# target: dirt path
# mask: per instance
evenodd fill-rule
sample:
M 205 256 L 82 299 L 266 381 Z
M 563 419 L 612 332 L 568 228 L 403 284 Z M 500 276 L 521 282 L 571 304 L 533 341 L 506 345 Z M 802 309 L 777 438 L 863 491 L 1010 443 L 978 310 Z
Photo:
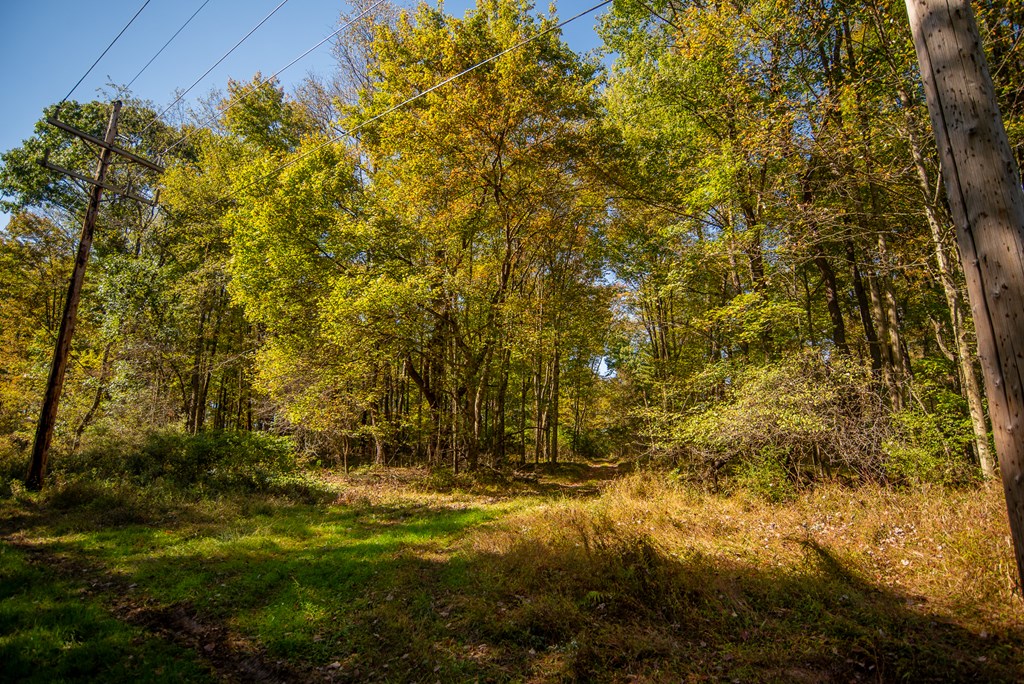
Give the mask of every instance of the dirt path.
M 535 467 L 531 466 L 523 472 L 532 478 L 538 491 L 545 494 L 569 496 L 592 496 L 597 494 L 610 482 L 622 476 L 626 471 L 621 464 L 604 462 L 597 463 L 579 462 L 571 462 L 554 465 L 542 464 Z

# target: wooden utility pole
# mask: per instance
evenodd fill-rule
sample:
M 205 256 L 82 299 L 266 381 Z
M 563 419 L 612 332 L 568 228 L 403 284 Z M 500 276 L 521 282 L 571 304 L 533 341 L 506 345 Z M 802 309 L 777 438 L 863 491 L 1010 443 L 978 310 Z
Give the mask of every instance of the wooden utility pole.
M 45 157 L 41 165 L 92 184 L 89 203 L 83 224 L 76 258 L 66 298 L 43 402 L 37 427 L 26 484 L 27 489 L 38 490 L 42 488 L 61 392 L 68 363 L 72 339 L 77 319 L 77 311 L 104 188 L 150 204 L 155 202 L 121 191 L 106 183 L 106 176 L 113 154 L 118 154 L 159 171 L 163 168 L 115 146 L 118 119 L 122 103 L 115 100 L 105 135 L 102 140 L 73 128 L 52 117 L 48 122 L 100 147 L 101 151 L 94 178 L 90 179 L 52 164 Z
M 1024 586 L 1024 309 L 1024 192 L 1003 124 L 969 0 L 905 0 L 942 167 L 942 173 L 957 234 L 976 331 L 1019 575 Z

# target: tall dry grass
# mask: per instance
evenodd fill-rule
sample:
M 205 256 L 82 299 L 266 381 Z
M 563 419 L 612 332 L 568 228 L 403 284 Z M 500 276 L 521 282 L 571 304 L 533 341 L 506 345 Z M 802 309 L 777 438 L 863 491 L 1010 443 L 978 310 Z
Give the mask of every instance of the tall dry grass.
M 742 494 L 725 497 L 697 493 L 655 474 L 635 474 L 610 484 L 598 498 L 555 502 L 518 512 L 466 540 L 480 570 L 479 594 L 465 598 L 465 609 L 486 639 L 524 643 L 547 649 L 534 671 L 535 679 L 619 679 L 619 673 L 659 682 L 663 676 L 822 681 L 849 678 L 961 681 L 1012 681 L 1024 676 L 1019 615 L 1022 609 L 1001 493 L 994 489 L 896 491 L 880 487 L 821 487 L 780 505 Z

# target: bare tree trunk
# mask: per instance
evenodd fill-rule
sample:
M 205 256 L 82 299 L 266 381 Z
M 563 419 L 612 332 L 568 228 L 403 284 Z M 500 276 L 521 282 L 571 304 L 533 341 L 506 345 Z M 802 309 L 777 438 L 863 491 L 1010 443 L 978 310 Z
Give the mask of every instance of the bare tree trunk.
M 71 449 L 71 453 L 77 453 L 84 432 L 93 421 L 101 403 L 103 396 L 106 391 L 108 375 L 110 370 L 109 352 L 113 343 L 108 343 L 104 349 L 99 376 L 93 402 L 80 423 L 76 429 L 73 444 Z
M 473 392 L 472 411 L 472 432 L 470 438 L 470 443 L 468 449 L 468 467 L 472 471 L 478 467 L 479 451 L 481 443 L 482 431 L 482 410 L 485 391 L 487 385 L 485 373 L 483 378 L 479 379 L 477 386 Z
M 214 304 L 215 308 L 211 316 L 215 316 L 215 321 L 213 327 L 212 338 L 209 342 L 209 351 L 208 358 L 205 362 L 206 367 L 197 404 L 195 408 L 195 415 L 194 432 L 197 433 L 203 430 L 206 417 L 207 399 L 219 342 L 223 320 L 224 306 L 226 302 L 226 293 L 222 289 L 221 296 L 225 299 Z
M 549 410 L 550 418 L 548 422 L 550 435 L 550 444 L 548 457 L 550 462 L 554 464 L 558 461 L 558 451 L 559 447 L 558 440 L 559 417 L 560 352 L 556 345 L 551 365 L 552 365 L 551 397 L 549 404 Z
M 882 359 L 878 337 L 872 320 L 870 303 L 858 263 L 856 250 L 852 240 L 848 239 L 845 244 L 848 259 L 851 265 L 855 295 L 857 299 L 859 311 L 872 362 L 872 369 L 875 374 L 879 373 L 882 368 Z
M 535 404 L 535 426 L 534 463 L 539 464 L 541 460 L 546 454 L 546 417 L 544 397 L 545 378 L 543 376 L 541 359 L 539 354 L 534 374 Z
M 190 388 L 188 398 L 186 430 L 191 434 L 195 434 L 198 430 L 197 423 L 202 390 L 202 359 L 205 342 L 205 326 L 208 319 L 209 311 L 204 307 L 200 315 L 199 326 L 196 336 L 194 349 L 192 370 L 190 376 Z
M 728 256 L 730 268 L 730 281 L 732 286 L 733 292 L 732 296 L 737 296 L 743 293 L 743 288 L 736 257 L 736 250 L 737 252 L 735 229 L 732 219 L 732 213 L 730 209 L 729 216 L 730 240 L 728 247 Z M 745 355 L 749 355 L 749 343 L 745 341 L 741 341 L 739 345 L 741 352 Z
M 893 355 L 890 342 L 888 319 L 884 309 L 878 275 L 873 275 L 867 278 L 868 289 L 870 296 L 872 310 L 877 327 L 884 382 L 888 391 L 890 401 L 894 409 L 900 409 L 903 405 L 902 393 L 899 382 L 894 371 Z
M 908 120 L 908 136 L 921 190 L 924 198 L 924 205 L 934 247 L 939 277 L 950 313 L 951 324 L 956 346 L 956 357 L 963 391 L 968 403 L 974 436 L 974 443 L 980 466 L 986 479 L 996 477 L 994 460 L 988 442 L 988 429 L 981 388 L 975 370 L 975 357 L 966 327 L 966 312 L 960 291 L 955 281 L 953 269 L 942 234 L 943 222 L 940 218 L 938 209 L 934 204 L 931 184 L 917 138 Z M 901 93 L 906 104 L 909 100 L 905 93 Z
M 502 354 L 501 359 L 500 378 L 495 406 L 495 425 L 494 429 L 496 434 L 495 444 L 494 465 L 499 468 L 505 465 L 506 457 L 506 402 L 509 380 L 509 364 L 511 353 L 511 349 L 506 349 Z
M 458 435 L 459 413 L 459 401 L 458 392 L 455 392 L 451 402 L 452 412 L 451 439 L 451 453 L 453 474 L 458 474 L 459 470 L 459 442 Z
M 382 466 L 386 465 L 386 459 L 382 441 L 379 433 L 377 429 L 376 413 L 378 409 L 371 409 L 369 412 L 369 420 L 372 430 L 372 436 L 374 444 L 374 465 L 378 466 Z
M 837 350 L 841 355 L 849 357 L 850 352 L 845 333 L 845 326 L 840 303 L 837 282 L 834 271 L 827 258 L 820 254 L 814 257 L 814 262 L 823 280 L 825 287 L 826 301 L 830 319 L 832 323 L 833 341 Z
M 814 330 L 812 292 L 809 284 L 808 269 L 800 269 L 801 279 L 803 285 L 805 297 L 805 311 L 808 322 L 808 340 L 813 347 L 816 343 L 816 338 Z
M 878 327 L 878 335 L 883 364 L 883 375 L 890 394 L 890 400 L 894 409 L 898 410 L 904 407 L 908 402 L 907 382 L 909 377 L 909 370 L 903 352 L 894 292 L 891 283 L 884 274 L 878 273 L 868 279 L 872 307 Z M 884 268 L 889 263 L 888 246 L 884 235 L 880 233 L 877 242 L 878 257 Z
M 528 389 L 527 380 L 524 372 L 521 381 L 521 391 L 520 414 L 519 432 L 520 438 L 520 451 L 519 456 L 520 466 L 525 466 L 527 461 L 526 433 L 527 399 Z
M 1024 582 L 1024 440 L 1021 435 L 1024 412 L 1024 252 L 1024 198 L 1019 173 L 1007 139 L 970 4 L 965 0 L 907 0 L 907 8 L 942 166 L 942 172 L 955 225 L 973 313 L 1006 501 L 1019 576 Z
M 890 277 L 880 277 L 879 282 L 884 315 L 887 319 L 888 339 L 891 350 L 893 368 L 899 384 L 899 389 L 905 403 L 907 399 L 907 384 L 911 376 L 911 370 L 902 337 L 894 288 Z M 887 239 L 884 232 L 880 232 L 878 236 L 878 252 L 881 262 L 887 266 L 890 262 Z

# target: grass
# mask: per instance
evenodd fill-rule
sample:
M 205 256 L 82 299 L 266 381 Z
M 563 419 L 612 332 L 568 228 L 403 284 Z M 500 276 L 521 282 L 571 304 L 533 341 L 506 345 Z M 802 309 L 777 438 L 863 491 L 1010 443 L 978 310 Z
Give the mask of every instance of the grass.
M 277 679 L 357 681 L 1013 681 L 1024 678 L 1024 631 L 1000 492 L 821 488 L 779 505 L 741 495 L 722 497 L 696 493 L 652 473 L 613 478 L 614 469 L 573 466 L 541 473 L 537 481 L 478 484 L 398 471 L 365 472 L 323 483 L 337 498 L 320 506 L 256 496 L 207 500 L 91 484 L 97 491 L 75 492 L 75 484 L 41 497 L 24 495 L 0 501 L 5 596 L 0 656 L 17 651 L 24 671 L 45 663 L 53 674 L 44 680 L 110 681 L 122 676 L 100 668 L 103 662 L 148 663 L 185 680 L 200 680 L 205 670 L 235 681 L 271 672 Z M 63 617 L 45 625 L 33 605 L 50 601 Z M 65 643 L 115 654 L 88 661 Z
M 94 601 L 88 600 L 82 588 L 60 580 L 28 560 L 25 554 L 0 544 L 0 663 L 0 681 L 39 682 L 51 683 L 90 680 L 109 682 L 166 681 L 214 681 L 211 672 L 189 651 L 144 634 L 142 630 L 114 619 Z
M 881 489 L 824 489 L 804 494 L 790 504 L 774 505 L 740 495 L 729 498 L 702 496 L 649 476 L 635 476 L 615 483 L 595 500 L 558 503 L 512 516 L 473 539 L 473 550 L 488 572 L 481 577 L 487 599 L 470 598 L 465 605 L 492 639 L 532 640 L 544 657 L 533 667 L 552 680 L 613 679 L 628 673 L 654 682 L 666 676 L 748 681 L 838 680 L 1017 681 L 1024 672 L 1021 655 L 1020 596 L 1015 593 L 1005 518 L 997 492 L 894 492 Z M 486 621 L 488 603 L 504 607 L 502 618 Z

